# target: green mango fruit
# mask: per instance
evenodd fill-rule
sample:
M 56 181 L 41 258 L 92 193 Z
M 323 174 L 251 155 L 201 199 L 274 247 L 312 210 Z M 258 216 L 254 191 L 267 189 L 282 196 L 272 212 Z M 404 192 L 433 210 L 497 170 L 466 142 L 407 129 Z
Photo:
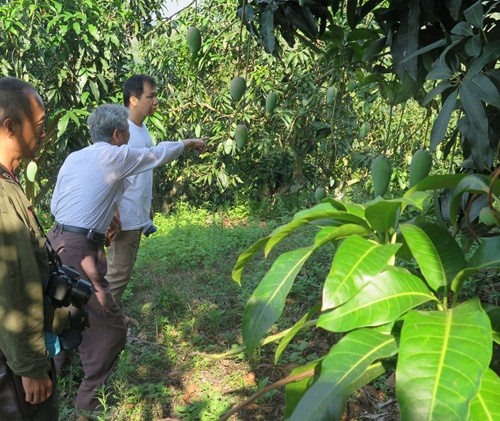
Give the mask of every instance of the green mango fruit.
M 236 126 L 236 127 L 234 135 L 236 140 L 236 144 L 239 149 L 243 148 L 246 142 L 248 134 L 248 131 L 246 125 L 242 124 L 240 124 Z
M 479 214 L 479 222 L 489 226 L 492 225 L 496 225 L 497 221 L 493 212 L 487 205 L 486 207 L 482 208 Z
M 201 34 L 198 28 L 196 27 L 189 27 L 187 31 L 186 38 L 188 46 L 192 54 L 195 54 L 200 50 L 201 46 Z
M 316 201 L 320 201 L 326 196 L 326 192 L 324 188 L 320 187 L 318 187 L 315 192 L 315 197 Z
M 409 182 L 411 188 L 423 179 L 428 176 L 432 165 L 432 158 L 431 153 L 427 150 L 417 150 L 413 156 L 410 166 Z
M 34 182 L 37 171 L 37 166 L 36 162 L 32 161 L 31 160 L 27 166 L 26 172 L 26 176 L 27 178 L 30 182 Z
M 377 156 L 372 162 L 371 171 L 373 180 L 375 197 L 382 196 L 386 193 L 389 185 L 392 172 L 391 164 L 389 159 L 384 156 Z
M 330 86 L 327 90 L 326 96 L 326 100 L 327 104 L 331 104 L 335 98 L 337 93 L 337 91 L 336 87 L 332 86 Z
M 233 100 L 235 101 L 239 101 L 242 97 L 244 94 L 246 90 L 246 81 L 243 77 L 240 76 L 234 77 L 230 83 L 230 94 Z
M 371 127 L 369 122 L 364 121 L 362 124 L 359 131 L 359 139 L 364 139 L 369 132 Z
M 351 81 L 348 82 L 347 87 L 349 92 L 353 92 L 357 86 L 357 83 L 356 82 L 351 80 Z
M 272 113 L 274 110 L 277 104 L 277 100 L 278 98 L 276 93 L 274 92 L 269 92 L 266 98 L 266 110 L 268 113 Z

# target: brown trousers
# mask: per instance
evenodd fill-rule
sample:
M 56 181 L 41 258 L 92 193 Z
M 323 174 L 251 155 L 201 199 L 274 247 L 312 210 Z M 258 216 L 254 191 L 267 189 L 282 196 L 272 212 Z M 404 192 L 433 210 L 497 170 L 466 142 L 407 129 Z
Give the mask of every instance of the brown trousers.
M 121 310 L 115 301 L 109 289 L 109 285 L 104 277 L 106 273 L 106 258 L 103 246 L 86 239 L 86 235 L 59 231 L 53 228 L 47 235 L 51 245 L 61 258 L 63 264 L 70 266 L 80 273 L 80 277 L 92 283 L 94 291 L 89 300 L 89 319 L 90 327 L 83 332 L 83 339 L 78 349 L 84 372 L 84 377 L 79 388 L 76 401 L 77 408 L 85 410 L 96 410 L 100 405 L 95 393 L 97 388 L 105 383 L 110 374 L 119 355 L 125 346 L 126 338 L 126 328 L 123 321 Z M 64 352 L 55 356 L 54 360 L 59 372 L 65 358 Z

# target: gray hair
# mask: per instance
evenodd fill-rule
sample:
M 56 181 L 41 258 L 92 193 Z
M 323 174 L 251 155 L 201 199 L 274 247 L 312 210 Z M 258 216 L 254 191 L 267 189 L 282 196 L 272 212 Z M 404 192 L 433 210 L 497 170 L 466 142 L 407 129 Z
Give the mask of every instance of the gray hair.
M 112 139 L 115 130 L 128 130 L 128 121 L 129 111 L 125 106 L 117 104 L 105 104 L 100 106 L 91 113 L 87 119 L 92 143 L 101 142 L 105 142 L 110 143 Z

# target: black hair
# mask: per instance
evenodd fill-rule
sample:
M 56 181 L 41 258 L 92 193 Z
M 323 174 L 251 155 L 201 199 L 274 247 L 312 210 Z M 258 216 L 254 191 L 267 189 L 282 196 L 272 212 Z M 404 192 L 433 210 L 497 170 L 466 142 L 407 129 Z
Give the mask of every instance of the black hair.
M 0 80 L 0 125 L 2 125 L 7 118 L 11 118 L 16 124 L 21 124 L 23 118 L 28 117 L 31 112 L 30 93 L 37 93 L 33 86 L 26 82 L 13 77 L 2 77 Z
M 156 88 L 156 82 L 153 77 L 143 74 L 137 74 L 132 76 L 125 82 L 123 90 L 124 102 L 125 107 L 129 107 L 130 103 L 130 99 L 133 95 L 137 98 L 141 97 L 144 91 L 144 84 L 146 83 L 150 85 L 151 87 Z

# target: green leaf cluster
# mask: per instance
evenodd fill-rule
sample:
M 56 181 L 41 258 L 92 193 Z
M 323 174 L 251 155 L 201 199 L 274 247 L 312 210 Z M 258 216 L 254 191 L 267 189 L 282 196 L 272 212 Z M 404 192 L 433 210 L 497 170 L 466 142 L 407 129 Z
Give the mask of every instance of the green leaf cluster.
M 287 386 L 286 420 L 340 420 L 348 399 L 354 391 L 386 372 L 385 360 L 396 358 L 396 394 L 403 419 L 419 420 L 440 419 L 466 420 L 479 419 L 496 419 L 500 414 L 500 405 L 497 396 L 500 380 L 491 367 L 493 341 L 498 342 L 498 308 L 493 306 L 486 311 L 477 296 L 463 301 L 458 298 L 465 279 L 484 268 L 500 268 L 500 236 L 481 237 L 476 248 L 464 250 L 450 230 L 423 215 L 412 217 L 411 208 L 422 214 L 429 190 L 452 189 L 449 219 L 456 226 L 458 218 L 458 204 L 468 194 L 490 195 L 496 200 L 500 192 L 500 183 L 488 176 L 428 176 L 401 197 L 390 200 L 379 198 L 361 205 L 353 205 L 326 198 L 314 207 L 298 212 L 291 222 L 276 229 L 267 237 L 258 241 L 239 257 L 233 271 L 233 279 L 239 283 L 249 259 L 263 249 L 265 257 L 298 228 L 311 224 L 317 227 L 317 233 L 312 244 L 280 254 L 248 300 L 243 316 L 242 333 L 249 356 L 261 346 L 264 336 L 279 319 L 285 306 L 286 298 L 302 267 L 315 251 L 328 244 L 335 247 L 330 270 L 323 283 L 321 303 L 305 315 L 282 340 L 276 352 L 276 362 L 286 346 L 298 332 L 315 321 L 316 327 L 332 333 L 343 333 L 342 339 L 332 346 L 329 353 L 306 367 L 315 369 L 313 377 Z M 305 367 L 300 367 L 295 373 L 303 372 Z

